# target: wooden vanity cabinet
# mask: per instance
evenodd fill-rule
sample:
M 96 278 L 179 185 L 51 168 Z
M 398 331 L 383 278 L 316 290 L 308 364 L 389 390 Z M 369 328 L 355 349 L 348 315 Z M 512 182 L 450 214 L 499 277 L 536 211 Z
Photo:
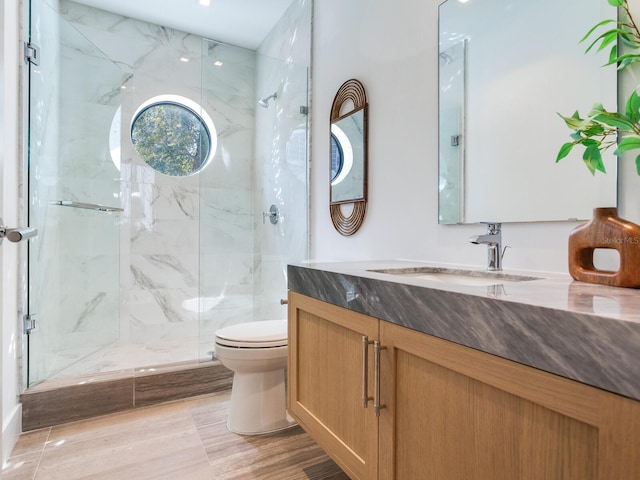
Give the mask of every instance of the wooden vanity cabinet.
M 289 339 L 288 356 L 288 411 L 314 439 L 341 467 L 353 479 L 378 479 L 378 420 L 372 408 L 363 408 L 362 401 L 363 367 L 363 355 L 362 336 L 377 340 L 379 323 L 376 319 L 294 293 L 289 292 L 288 334 Z M 368 384 L 373 385 L 373 368 L 367 368 Z M 371 360 L 370 348 L 367 360 Z
M 640 403 L 617 395 L 488 354 L 296 294 L 290 293 L 289 320 L 289 406 L 291 413 L 353 480 L 640 480 Z M 380 357 L 380 399 L 384 407 L 377 418 L 371 405 L 365 410 L 360 403 L 362 379 L 361 334 L 379 340 L 383 348 Z M 376 449 L 361 436 L 365 434 L 375 436 Z M 333 395 L 332 399 L 323 405 L 322 396 Z M 374 384 L 369 380 L 370 394 Z

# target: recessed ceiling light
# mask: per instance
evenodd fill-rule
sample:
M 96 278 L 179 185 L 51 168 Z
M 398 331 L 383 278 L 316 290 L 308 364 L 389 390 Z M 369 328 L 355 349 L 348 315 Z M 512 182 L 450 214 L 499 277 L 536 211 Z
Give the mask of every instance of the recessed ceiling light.
M 218 67 L 223 65 L 223 62 L 219 61 L 215 61 L 214 64 L 215 66 L 219 66 Z
M 182 56 L 184 57 L 180 57 L 180 61 L 183 62 L 189 62 L 189 58 Z
M 199 4 L 205 6 L 210 6 L 210 0 L 199 0 Z

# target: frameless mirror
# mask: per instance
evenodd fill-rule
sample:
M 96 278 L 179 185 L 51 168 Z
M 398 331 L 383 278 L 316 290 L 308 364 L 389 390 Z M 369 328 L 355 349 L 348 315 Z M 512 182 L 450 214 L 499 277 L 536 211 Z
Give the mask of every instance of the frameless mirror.
M 331 202 L 350 202 L 364 198 L 364 166 L 365 162 L 364 153 L 364 108 L 349 114 L 331 123 Z
M 354 234 L 360 227 L 363 221 L 366 210 L 367 196 L 367 110 L 368 106 L 364 86 L 358 80 L 352 79 L 344 83 L 337 92 L 331 108 L 330 125 L 330 210 L 331 218 L 335 228 L 342 234 L 346 236 Z M 351 209 L 347 215 L 343 210 L 343 205 L 346 210 Z
M 617 110 L 617 81 L 615 67 L 601 67 L 608 61 L 607 52 L 583 54 L 587 46 L 578 42 L 590 28 L 605 19 L 616 18 L 616 10 L 603 0 L 539 0 L 535 2 L 514 2 L 510 0 L 448 0 L 440 6 L 439 17 L 439 223 L 516 222 L 549 221 L 590 218 L 594 207 L 617 205 L 617 163 L 612 154 L 604 158 L 608 174 L 592 176 L 585 167 L 578 151 L 556 164 L 555 159 L 561 145 L 568 141 L 570 132 L 557 114 L 571 115 L 576 110 L 586 113 L 598 101 L 611 110 Z

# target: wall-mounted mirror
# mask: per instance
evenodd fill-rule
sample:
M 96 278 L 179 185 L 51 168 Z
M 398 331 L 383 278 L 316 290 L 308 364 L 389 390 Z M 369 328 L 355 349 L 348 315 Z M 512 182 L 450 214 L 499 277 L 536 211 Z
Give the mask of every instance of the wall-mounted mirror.
M 364 174 L 365 170 L 364 131 L 364 123 L 365 113 L 363 108 L 356 111 L 353 111 L 331 123 L 331 203 L 351 202 L 363 199 L 365 189 Z
M 514 222 L 550 221 L 590 218 L 594 207 L 617 205 L 617 163 L 612 154 L 604 160 L 608 174 L 592 176 L 585 167 L 577 150 L 569 157 L 556 164 L 555 159 L 560 146 L 569 140 L 570 132 L 557 114 L 571 115 L 576 109 L 585 114 L 598 101 L 611 111 L 617 108 L 617 81 L 615 67 L 601 67 L 608 61 L 607 52 L 583 54 L 586 46 L 578 42 L 591 27 L 604 19 L 616 17 L 616 10 L 603 0 L 539 0 L 535 2 L 516 2 L 509 0 L 447 0 L 439 8 L 439 223 L 449 224 L 487 221 Z
M 343 235 L 351 235 L 357 231 L 362 223 L 366 209 L 367 193 L 367 108 L 366 95 L 363 85 L 355 79 L 351 79 L 343 84 L 336 95 L 331 109 L 330 128 L 330 212 L 334 227 Z M 351 207 L 351 212 L 347 215 L 345 211 Z

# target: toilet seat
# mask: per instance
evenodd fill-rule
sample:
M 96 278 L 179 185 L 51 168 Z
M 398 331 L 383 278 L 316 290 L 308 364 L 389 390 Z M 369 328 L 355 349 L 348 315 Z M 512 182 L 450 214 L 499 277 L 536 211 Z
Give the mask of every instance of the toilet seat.
M 219 345 L 238 348 L 269 348 L 286 346 L 288 342 L 287 337 L 287 320 L 271 320 L 267 321 L 262 321 L 243 323 L 229 326 L 216 331 L 216 337 L 215 342 Z

